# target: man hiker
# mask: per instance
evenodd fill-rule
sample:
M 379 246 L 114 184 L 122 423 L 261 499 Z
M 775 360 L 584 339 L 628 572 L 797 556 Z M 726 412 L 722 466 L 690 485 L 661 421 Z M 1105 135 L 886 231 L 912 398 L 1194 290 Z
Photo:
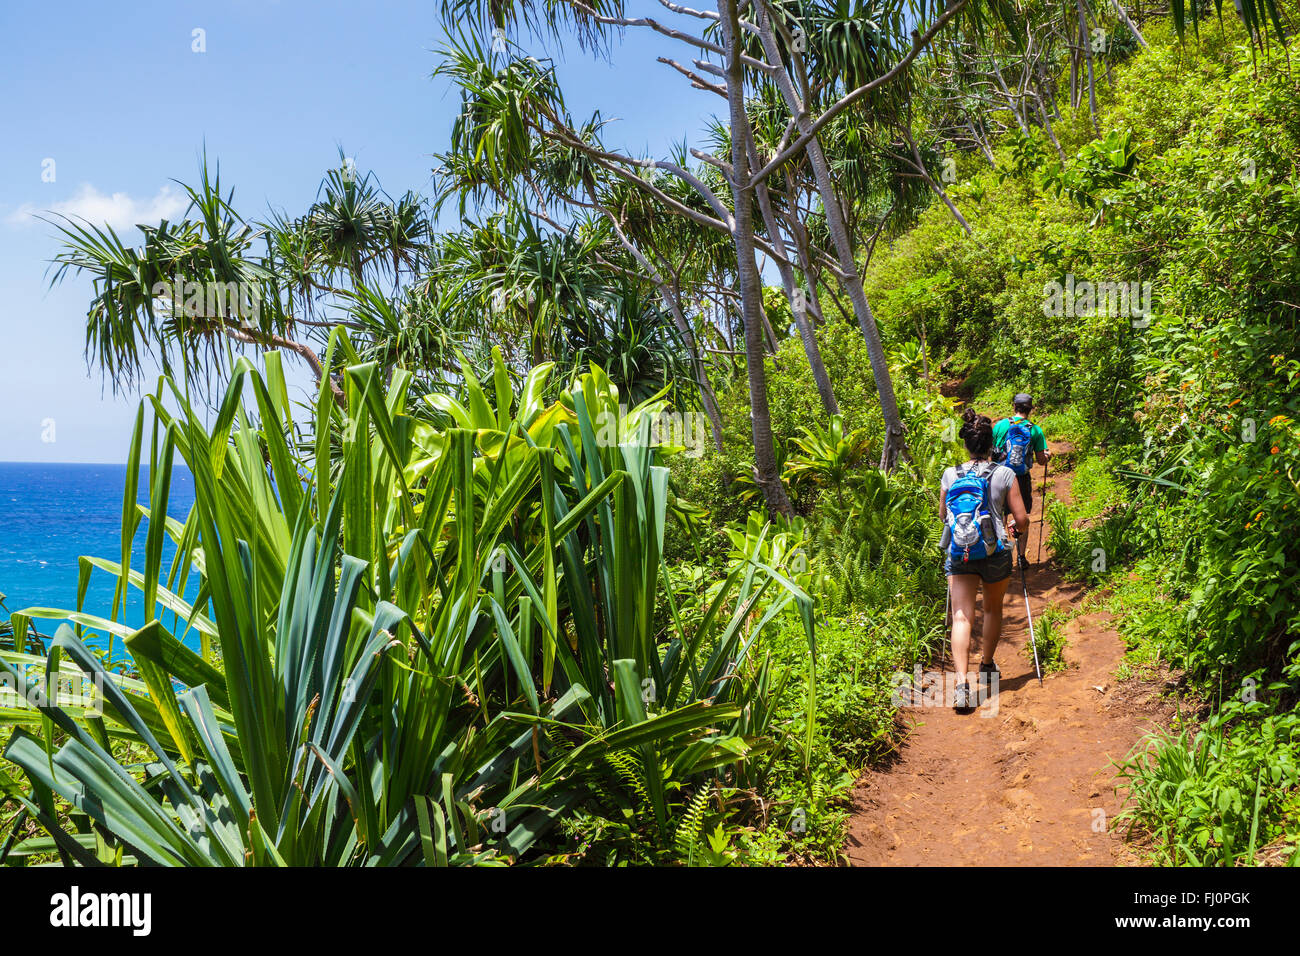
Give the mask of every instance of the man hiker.
M 1032 509 L 1032 489 L 1031 472 L 1034 461 L 1045 466 L 1052 454 L 1047 451 L 1045 436 L 1041 428 L 1029 420 L 1033 404 L 1032 397 L 1026 393 L 1017 393 L 1013 399 L 1014 415 L 996 422 L 993 429 L 993 439 L 998 458 L 1016 474 L 1021 498 L 1027 515 Z M 1022 565 L 1027 562 L 1026 552 L 1028 533 L 1017 536 L 1017 551 Z

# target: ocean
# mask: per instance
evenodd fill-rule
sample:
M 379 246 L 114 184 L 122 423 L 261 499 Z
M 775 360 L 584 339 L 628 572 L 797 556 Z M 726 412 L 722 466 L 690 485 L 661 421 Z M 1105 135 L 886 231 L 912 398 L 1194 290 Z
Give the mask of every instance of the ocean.
M 77 608 L 78 557 L 84 555 L 120 562 L 122 501 L 126 474 L 126 465 L 18 463 L 0 461 L 0 594 L 4 594 L 4 616 L 31 606 L 73 610 Z M 117 578 L 99 569 L 93 569 L 83 611 L 109 617 Z M 187 470 L 180 466 L 173 468 L 168 513 L 183 522 L 194 500 L 193 478 Z M 144 618 L 140 592 L 131 588 L 126 606 L 117 619 L 131 626 L 141 626 Z M 147 522 L 142 519 L 134 540 L 132 568 L 142 570 Z M 148 505 L 148 470 L 141 467 L 137 501 Z M 164 548 L 163 575 L 164 584 L 175 550 L 169 539 Z M 59 625 L 55 620 L 37 620 L 35 625 L 42 634 L 52 635 Z M 197 639 L 191 630 L 185 643 L 197 647 Z M 120 639 L 114 643 L 115 657 L 122 651 Z M 191 597 L 197 575 L 191 574 Z M 87 642 L 107 646 L 105 640 Z

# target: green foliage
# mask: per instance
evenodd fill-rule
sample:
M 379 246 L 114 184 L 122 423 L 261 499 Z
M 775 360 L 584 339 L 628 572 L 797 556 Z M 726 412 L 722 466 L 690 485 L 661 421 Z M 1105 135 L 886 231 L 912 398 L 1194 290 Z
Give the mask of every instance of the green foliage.
M 914 607 L 898 604 L 830 619 L 818 629 L 817 735 L 809 775 L 800 766 L 793 740 L 775 751 L 763 785 L 770 802 L 768 826 L 738 829 L 735 839 L 749 862 L 775 862 L 774 849 L 782 845 L 824 862 L 838 862 L 848 816 L 848 795 L 862 767 L 896 748 L 899 732 L 893 700 L 894 675 L 927 658 L 930 647 L 943 636 L 939 612 L 925 613 Z M 774 663 L 790 667 L 793 673 L 777 709 L 774 727 L 800 728 L 808 701 L 797 690 L 806 659 L 798 653 L 798 631 L 787 624 L 770 643 Z
M 1034 620 L 1035 639 L 1034 646 L 1026 644 L 1022 651 L 1032 663 L 1035 647 L 1043 674 L 1053 673 L 1065 670 L 1068 666 L 1062 655 L 1067 644 L 1063 630 L 1071 615 L 1067 609 L 1058 604 L 1048 604 Z
M 1160 663 L 1177 654 L 1177 647 L 1186 633 L 1186 612 L 1169 599 L 1164 583 L 1164 570 L 1155 559 L 1147 558 L 1137 562 L 1134 570 L 1120 577 L 1106 603 L 1107 608 L 1113 612 L 1127 650 L 1116 677 L 1121 680 L 1133 676 L 1157 676 Z
M 834 320 L 818 328 L 817 336 L 842 412 L 840 426 L 831 425 L 815 388 L 810 388 L 811 372 L 805 351 L 797 336 L 781 340 L 776 354 L 765 359 L 778 470 L 784 471 L 787 463 L 797 457 L 810 464 L 799 467 L 800 480 L 811 493 L 813 474 L 830 466 L 843 480 L 853 480 L 853 461 L 863 468 L 880 456 L 884 427 L 865 343 L 857 326 Z M 744 520 L 747 511 L 762 499 L 753 478 L 753 445 L 746 384 L 740 380 L 718 394 L 724 429 L 725 451 L 719 452 L 710 445 L 699 458 L 676 457 L 671 464 L 673 485 L 680 496 L 701 506 L 720 525 Z M 815 442 L 818 435 L 834 446 L 847 442 L 841 449 L 799 454 L 796 439 Z M 673 556 L 689 554 L 690 545 L 684 536 L 672 535 Z M 817 494 L 804 494 L 796 503 L 801 513 L 808 513 Z M 839 427 L 838 437 L 832 438 L 829 430 Z M 826 456 L 819 465 L 815 456 L 824 452 Z
M 870 440 L 872 452 L 877 458 L 883 437 L 883 422 L 865 343 L 859 329 L 848 321 L 831 320 L 817 330 L 818 342 L 842 412 L 844 429 L 848 432 L 863 431 Z M 816 389 L 811 387 L 811 370 L 801 342 L 796 335 L 782 340 L 775 355 L 765 359 L 773 431 L 779 445 L 788 443 L 804 429 L 824 429 L 828 418 Z M 742 387 L 729 390 L 718 397 L 725 423 L 725 441 L 728 457 L 735 461 L 752 461 L 752 436 L 750 432 L 747 391 Z
M 1219 703 L 1206 725 L 1156 737 L 1125 764 L 1130 824 L 1155 837 L 1160 862 L 1234 865 L 1295 837 L 1300 546 L 1300 357 L 1296 352 L 1300 265 L 1300 91 L 1284 57 L 1257 63 L 1234 21 L 1195 50 L 1174 44 L 1168 26 L 1147 24 L 1154 50 L 1130 57 L 1131 36 L 1107 53 L 1117 81 L 1101 98 L 1100 138 L 1086 110 L 1065 111 L 1049 135 L 1013 130 L 996 143 L 992 169 L 973 151 L 956 157 L 966 180 L 949 190 L 975 234 L 970 237 L 937 202 L 912 222 L 922 189 L 897 183 L 849 112 L 824 131 L 836 180 L 851 184 L 850 229 L 862 235 L 904 199 L 866 271 L 866 289 L 886 341 L 912 457 L 889 475 L 874 469 L 884 430 L 863 335 L 829 287 L 817 336 L 842 414 L 826 414 L 782 289 L 763 290 L 779 346 L 764 358 L 776 453 L 800 517 L 769 523 L 757 512 L 748 386 L 715 363 L 726 450 L 691 459 L 650 444 L 652 416 L 694 401 L 694 372 L 670 312 L 599 216 L 547 233 L 520 207 L 433 242 L 417 203 L 332 172 L 303 223 L 246 224 L 212 179 L 190 193 L 199 219 L 147 230 L 143 251 L 126 250 L 115 235 L 68 224 L 56 273 L 100 276 L 89 312 L 89 352 L 117 380 L 133 381 L 147 356 L 179 345 L 187 370 L 209 359 L 231 379 L 210 423 L 168 377 L 140 411 L 130 461 L 149 432 L 149 507 L 137 507 L 135 467 L 124 492 L 121 559 L 83 558 L 79 593 L 95 573 L 117 581 L 111 608 L 25 609 L 9 615 L 0 667 L 21 681 L 31 669 L 104 682 L 104 714 L 79 705 L 0 708 L 10 732 L 0 773 L 0 862 L 306 865 L 557 863 L 727 865 L 839 859 L 855 773 L 896 746 L 894 677 L 929 660 L 943 632 L 935 479 L 957 456 L 954 391 L 1001 415 L 1015 390 L 1035 392 L 1046 431 L 1080 446 L 1073 505 L 1045 501 L 1053 552 L 1065 576 L 1112 587 L 1133 667 L 1177 666 Z M 564 107 L 549 63 L 490 52 L 470 37 L 443 57 L 465 100 L 438 170 L 440 201 L 504 200 L 525 181 L 542 208 L 570 193 L 618 208 L 625 233 L 663 262 L 686 254 L 680 283 L 727 282 L 726 257 L 698 236 L 668 236 L 628 184 L 611 185 L 580 152 L 536 142 L 529 119 Z M 331 335 L 313 420 L 293 422 L 278 353 L 259 371 L 216 342 L 282 343 L 304 308 L 303 292 L 338 281 L 355 336 Z M 264 290 L 260 326 L 238 333 L 225 316 L 156 315 L 152 283 L 196 262 Z M 834 85 L 877 75 L 888 43 L 841 10 L 810 35 L 809 61 Z M 1098 308 L 1053 315 L 1046 290 L 1076 281 L 1152 282 L 1156 308 L 1139 318 Z M 185 521 L 141 522 L 166 512 L 174 458 L 196 474 L 196 503 Z M 1063 667 L 1065 611 L 1052 605 L 1038 619 L 1038 650 L 1048 671 Z M 117 620 L 129 589 L 142 591 L 149 622 L 136 631 Z M 502 23 L 541 27 L 540 6 L 506 4 Z M 88 648 L 92 633 L 126 644 L 130 665 Z M 1264 686 L 1265 704 L 1221 692 L 1246 678 Z M 34 621 L 67 618 L 48 647 L 35 638 Z M 1267 1 L 1243 7 L 1256 29 L 1276 24 Z M 689 314 L 697 335 L 717 346 L 724 330 Z M 423 395 L 411 374 L 458 387 Z M 599 25 L 579 16 L 579 36 L 604 42 Z M 131 566 L 137 534 L 145 534 L 145 566 Z M 392 298 L 366 284 L 392 274 Z M 161 555 L 169 538 L 177 558 L 165 575 Z M 398 293 L 404 267 L 420 291 Z M 310 361 L 315 343 L 288 343 Z
M 195 474 L 195 503 L 186 520 L 149 523 L 143 573 L 129 566 L 138 518 L 135 465 L 124 490 L 123 561 L 86 560 L 83 576 L 97 567 L 141 592 L 149 623 L 137 631 L 116 621 L 119 601 L 106 614 L 31 607 L 10 615 L 14 634 L 25 634 L 34 618 L 64 619 L 46 659 L 19 649 L 0 653 L 0 667 L 16 687 L 28 688 L 28 671 L 88 676 L 103 685 L 103 715 L 82 699 L 62 706 L 34 696 L 0 711 L 0 720 L 15 727 L 4 753 L 26 779 L 0 778 L 4 794 L 53 842 L 3 841 L 7 857 L 48 845 L 66 863 L 114 862 L 171 865 L 434 865 L 509 862 L 537 855 L 558 816 L 624 789 L 653 845 L 670 845 L 686 784 L 698 786 L 763 749 L 772 674 L 746 665 L 772 623 L 791 605 L 810 660 L 799 689 L 811 704 L 816 696 L 811 598 L 765 561 L 766 529 L 755 528 L 751 548 L 727 563 L 688 632 L 664 593 L 661 545 L 668 506 L 667 469 L 649 439 L 649 418 L 663 402 L 638 405 L 619 418 L 619 392 L 596 366 L 550 406 L 543 401 L 549 366 L 532 371 L 517 393 L 499 354 L 486 391 L 466 366 L 465 403 L 441 394 L 426 397 L 448 424 L 436 426 L 411 415 L 410 376 L 399 369 L 385 388 L 373 363 L 357 363 L 345 334 L 335 333 L 324 366 L 341 369 L 347 414 L 322 390 L 312 423 L 315 443 L 302 456 L 286 439 L 294 433 L 277 356 L 268 356 L 266 378 L 242 359 L 213 423 L 207 424 L 168 378 L 145 404 L 152 413 L 149 514 L 165 514 L 174 455 Z M 139 676 L 108 674 L 82 641 L 86 629 L 123 638 Z M 196 569 L 199 597 L 193 604 L 159 581 L 164 534 L 177 545 L 177 566 Z M 198 653 L 181 642 L 158 615 L 168 610 L 204 637 Z M 794 756 L 810 767 L 816 713 L 808 707 Z M 142 406 L 130 461 L 138 462 L 145 418 Z M 598 440 L 610 420 L 620 423 L 609 441 Z
M 1045 166 L 1039 178 L 1042 185 L 1059 196 L 1067 196 L 1081 206 L 1094 207 L 1105 202 L 1102 192 L 1120 187 L 1132 176 L 1138 161 L 1141 144 L 1133 142 L 1133 130 L 1110 130 L 1105 136 L 1087 144 L 1078 153 L 1072 162 L 1055 162 Z
M 864 430 L 845 431 L 842 415 L 834 415 L 825 429 L 801 428 L 799 435 L 791 440 L 800 452 L 787 458 L 783 471 L 783 478 L 794 488 L 817 487 L 832 490 L 842 503 L 844 487 L 856 480 L 863 470 L 863 464 L 871 449 Z
M 1300 153 L 1300 87 L 1286 65 L 1289 56 L 1254 60 L 1239 21 L 1227 17 L 1224 30 L 1206 31 L 1199 46 L 1179 46 L 1167 25 L 1147 24 L 1152 49 L 1125 60 L 1101 106 L 1099 139 L 1074 114 L 1055 126 L 1068 160 L 1037 135 L 1010 134 L 995 146 L 998 164 L 953 191 L 975 233 L 970 241 L 952 229 L 944 210 L 930 209 L 913 231 L 876 256 L 868 272 L 868 292 L 891 336 L 908 337 L 917 323 L 917 282 L 938 275 L 923 305 L 928 340 L 946 359 L 943 377 L 961 379 L 980 407 L 1003 408 L 1012 387 L 1036 393 L 1051 437 L 1069 438 L 1081 452 L 1071 504 L 1046 503 L 1052 553 L 1065 576 L 1118 588 L 1111 603 L 1130 649 L 1125 671 L 1151 673 L 1159 664 L 1184 671 L 1202 694 L 1255 675 L 1262 684 L 1292 681 L 1300 622 L 1293 597 L 1300 582 L 1300 361 L 1296 304 L 1300 299 L 1300 203 L 1293 158 Z M 1284 706 L 1294 692 L 1277 688 L 1267 711 L 1222 701 L 1205 726 L 1158 741 L 1127 769 L 1141 827 L 1155 836 L 1162 861 L 1226 864 L 1245 860 L 1280 832 L 1285 807 L 1294 812 L 1293 729 Z M 1150 282 L 1152 309 L 1145 315 L 1095 308 L 1053 317 L 1046 308 L 1049 287 L 1076 282 Z M 1048 614 L 1039 643 L 1051 645 L 1055 624 Z
M 1300 714 L 1293 710 L 1300 673 L 1293 662 L 1283 679 L 1257 689 L 1254 682 L 1244 684 L 1240 694 L 1223 700 L 1213 717 L 1200 729 L 1158 733 L 1147 738 L 1123 765 L 1120 775 L 1133 794 L 1134 802 L 1116 821 L 1137 828 L 1155 838 L 1155 860 L 1162 865 L 1222 866 L 1255 865 L 1260 849 L 1276 843 L 1281 851 L 1280 861 L 1300 865 L 1300 830 L 1295 826 L 1300 805 Z

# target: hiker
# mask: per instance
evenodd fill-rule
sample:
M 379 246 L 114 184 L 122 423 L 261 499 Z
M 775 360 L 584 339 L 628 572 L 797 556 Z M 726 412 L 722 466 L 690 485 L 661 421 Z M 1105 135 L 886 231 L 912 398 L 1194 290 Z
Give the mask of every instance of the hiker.
M 1029 420 L 1033 404 L 1031 395 L 1019 392 L 1013 398 L 1014 415 L 996 422 L 993 432 L 994 446 L 997 452 L 996 459 L 1002 462 L 1016 474 L 1021 498 L 1026 514 L 1032 512 L 1032 483 L 1031 476 L 1033 460 L 1045 467 L 1051 455 L 1047 450 L 1045 436 L 1040 426 Z M 1028 537 L 1027 533 L 1020 536 L 1017 542 L 1019 561 L 1023 563 L 1027 561 L 1026 553 Z
M 1003 605 L 1011 574 L 1011 539 L 1028 527 L 1028 519 L 1013 470 L 993 462 L 993 427 L 990 418 L 967 408 L 960 433 L 971 459 L 965 464 L 944 470 L 941 481 L 940 515 L 945 525 L 942 541 L 952 609 L 951 650 L 957 677 L 954 709 L 968 712 L 973 706 L 967 673 L 970 639 L 976 597 L 982 581 L 984 590 L 983 635 L 979 682 L 988 686 L 999 672 L 993 657 L 1001 634 Z

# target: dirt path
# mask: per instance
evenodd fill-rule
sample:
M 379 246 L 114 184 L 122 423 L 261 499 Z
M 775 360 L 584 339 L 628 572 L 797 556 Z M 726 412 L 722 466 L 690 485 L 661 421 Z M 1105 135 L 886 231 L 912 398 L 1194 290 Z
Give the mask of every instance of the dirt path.
M 1119 837 L 1098 825 L 1100 810 L 1108 821 L 1122 806 L 1114 791 L 1112 759 L 1122 759 L 1162 712 L 1153 687 L 1132 681 L 1118 687 L 1113 676 L 1125 650 L 1106 613 L 1081 614 L 1065 625 L 1067 670 L 1046 676 L 1040 689 L 1025 649 L 1029 638 L 1019 571 L 1015 571 L 1004 611 L 1004 630 L 995 656 L 1002 674 L 997 705 L 959 716 L 949 707 L 916 707 L 903 711 L 909 732 L 898 758 L 885 769 L 870 772 L 858 782 L 846 851 L 853 865 L 1115 865 L 1136 861 L 1136 854 Z M 1035 619 L 1049 603 L 1076 607 L 1084 597 L 1082 588 L 1063 581 L 1049 564 L 1044 541 L 1044 564 L 1029 569 L 1029 597 Z M 1034 521 L 1027 548 L 1031 560 L 1038 552 L 1041 471 L 1035 471 Z M 1051 477 L 1051 494 L 1069 503 L 1071 473 Z M 1052 443 L 1053 453 L 1070 446 Z

